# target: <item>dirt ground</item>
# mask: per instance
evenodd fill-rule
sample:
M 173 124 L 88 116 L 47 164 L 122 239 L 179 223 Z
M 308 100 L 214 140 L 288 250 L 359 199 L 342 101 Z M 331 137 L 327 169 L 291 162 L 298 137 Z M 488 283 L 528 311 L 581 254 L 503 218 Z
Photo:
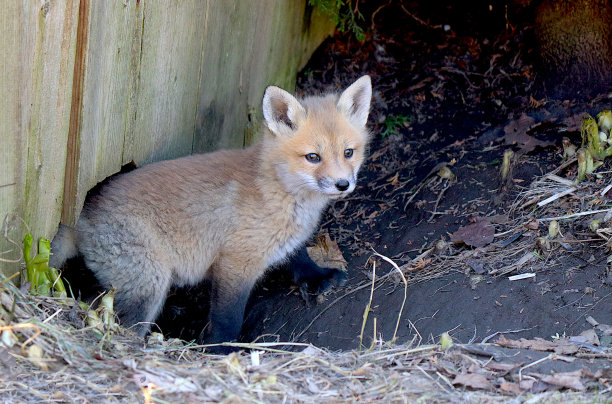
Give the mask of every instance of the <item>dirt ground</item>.
M 463 9 L 444 1 L 444 6 L 429 10 L 426 6 L 411 12 L 394 3 L 376 13 L 373 33 L 362 45 L 348 34 L 340 34 L 324 43 L 298 78 L 298 94 L 343 87 L 362 74 L 371 74 L 375 91 L 370 120 L 373 137 L 369 157 L 362 169 L 358 188 L 349 198 L 332 203 L 323 219 L 320 234 L 328 233 L 338 244 L 348 263 L 349 284 L 322 299 L 304 298 L 283 270 L 272 271 L 251 296 L 242 337 L 243 341 L 301 341 L 336 350 L 358 348 L 364 310 L 370 299 L 371 259 L 374 250 L 392 259 L 399 265 L 405 264 L 440 240 L 446 240 L 461 227 L 481 218 L 501 215 L 507 223 L 521 213 L 509 211 L 516 199 L 535 179 L 562 165 L 561 137 L 568 136 L 574 145 L 580 145 L 580 131 L 562 122 L 583 112 L 594 114 L 612 106 L 608 93 L 592 99 L 548 100 L 534 67 L 532 30 L 519 13 L 508 20 L 503 10 L 490 11 L 484 6 Z M 444 331 L 460 342 L 479 342 L 495 333 L 524 338 L 576 335 L 591 327 L 585 320 L 589 315 L 601 323 L 612 324 L 612 289 L 606 281 L 606 252 L 601 240 L 553 250 L 503 276 L 493 274 L 521 258 L 509 246 L 497 249 L 497 270 L 473 248 L 454 244 L 451 248 L 472 251 L 474 258 L 455 265 L 424 265 L 408 274 L 407 298 L 397 333 L 398 341 L 435 342 Z M 201 329 L 208 298 L 198 288 L 174 291 L 158 324 L 164 332 L 190 340 Z M 369 346 L 375 331 L 378 342 L 391 340 L 404 296 L 403 283 L 387 279 L 376 285 L 363 343 Z M 524 113 L 537 124 L 528 132 L 546 146 L 533 148 L 504 144 L 504 130 L 517 122 Z M 507 148 L 516 151 L 512 180 L 501 183 L 500 170 L 503 154 Z M 578 239 L 593 239 L 583 220 L 567 220 L 560 226 Z M 448 183 L 430 172 L 444 162 L 457 177 Z M 496 225 L 496 244 L 510 238 L 503 223 Z M 507 276 L 525 272 L 536 273 L 534 278 L 511 282 Z M 378 259 L 377 276 L 394 270 L 391 266 Z M 573 180 L 575 164 L 561 174 Z M 535 231 L 545 234 L 548 227 L 542 223 Z M 414 196 L 419 184 L 424 184 Z

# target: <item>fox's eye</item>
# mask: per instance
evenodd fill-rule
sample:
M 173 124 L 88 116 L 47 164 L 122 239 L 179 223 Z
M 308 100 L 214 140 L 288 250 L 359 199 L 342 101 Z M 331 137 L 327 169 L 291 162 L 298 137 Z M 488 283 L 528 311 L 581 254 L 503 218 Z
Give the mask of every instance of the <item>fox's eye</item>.
M 349 158 L 353 156 L 353 154 L 354 150 L 350 148 L 349 148 L 345 150 L 344 153 L 345 158 Z
M 305 155 L 306 160 L 307 160 L 312 163 L 317 163 L 321 161 L 321 158 L 318 154 L 314 153 L 310 153 Z

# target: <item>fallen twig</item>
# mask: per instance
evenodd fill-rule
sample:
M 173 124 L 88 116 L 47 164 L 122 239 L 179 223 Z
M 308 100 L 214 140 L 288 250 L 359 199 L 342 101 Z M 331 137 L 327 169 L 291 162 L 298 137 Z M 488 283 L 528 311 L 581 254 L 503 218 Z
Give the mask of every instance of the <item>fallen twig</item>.
M 542 207 L 563 197 L 564 196 L 574 193 L 575 189 L 576 188 L 569 188 L 557 193 L 546 199 L 537 203 L 537 207 Z
M 599 210 L 594 210 L 582 212 L 566 215 L 554 217 L 541 218 L 537 219 L 538 221 L 543 222 L 555 220 L 563 220 L 568 219 L 601 213 L 605 213 L 612 212 L 612 209 L 603 209 Z
M 537 327 L 531 327 L 529 328 L 519 329 L 515 330 L 499 331 L 489 335 L 484 338 L 481 342 L 483 344 L 487 343 L 490 339 L 498 335 L 501 335 L 511 333 L 516 333 L 530 330 L 535 328 Z

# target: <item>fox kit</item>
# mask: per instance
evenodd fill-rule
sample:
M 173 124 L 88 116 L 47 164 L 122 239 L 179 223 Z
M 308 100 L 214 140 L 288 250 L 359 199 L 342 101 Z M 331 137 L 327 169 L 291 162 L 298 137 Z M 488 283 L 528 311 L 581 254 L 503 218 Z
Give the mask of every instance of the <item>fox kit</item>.
M 363 161 L 369 136 L 366 126 L 372 92 L 370 76 L 363 76 L 341 93 L 298 99 L 278 87 L 268 86 L 263 97 L 264 133 L 260 141 L 247 149 L 220 151 L 151 164 L 114 178 L 86 203 L 75 229 L 62 226 L 53 242 L 52 266 L 61 267 L 66 259 L 79 254 L 104 287 L 116 289 L 115 308 L 122 322 L 144 336 L 160 312 L 171 285 L 193 285 L 205 278 L 211 279 L 210 331 L 205 342 L 216 343 L 236 340 L 241 330 L 245 306 L 252 288 L 268 267 L 282 263 L 292 257 L 297 257 L 291 268 L 296 282 L 320 291 L 344 281 L 347 277 L 342 271 L 317 266 L 301 248 L 317 227 L 321 214 L 330 200 L 345 196 L 355 189 L 357 173 Z

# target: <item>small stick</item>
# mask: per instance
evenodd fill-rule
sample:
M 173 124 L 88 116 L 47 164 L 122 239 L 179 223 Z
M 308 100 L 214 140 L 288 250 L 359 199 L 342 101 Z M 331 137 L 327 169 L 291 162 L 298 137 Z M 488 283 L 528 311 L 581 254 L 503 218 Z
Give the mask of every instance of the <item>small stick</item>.
M 389 0 L 387 4 L 382 5 L 375 10 L 372 14 L 371 19 L 371 26 L 373 30 L 375 25 L 375 24 L 374 20 L 376 15 L 384 8 L 390 5 L 392 1 L 393 0 Z
M 555 358 L 555 354 L 549 354 L 549 355 L 533 362 L 520 368 L 518 373 L 519 379 L 519 381 L 522 381 L 522 371 L 527 368 L 534 366 L 543 362 L 547 360 Z
M 407 15 L 408 15 L 416 21 L 421 24 L 433 29 L 439 29 L 443 28 L 443 25 L 432 25 L 424 21 L 412 13 L 407 10 L 404 6 L 405 5 L 400 4 L 400 6 Z
M 447 393 L 449 393 L 449 391 L 442 385 L 436 380 L 432 377 L 424 370 L 419 366 L 417 364 L 416 368 L 420 371 L 427 377 L 436 383 L 441 389 Z
M 514 330 L 500 331 L 494 333 L 484 338 L 481 342 L 482 344 L 487 343 L 487 341 L 496 336 L 496 335 L 512 333 L 516 333 L 530 330 L 537 327 L 530 327 L 532 328 L 527 328 Z
M 391 343 L 394 343 L 397 337 L 397 333 L 399 325 L 403 311 L 407 298 L 407 288 L 408 286 L 407 281 L 403 273 L 397 264 L 389 258 L 383 255 L 378 253 L 375 250 L 375 254 L 392 265 L 397 271 L 401 277 L 404 284 L 404 298 L 399 312 L 397 320 L 396 325 Z
M 0 284 L 2 284 L 9 281 L 19 275 L 19 272 L 15 272 L 10 276 L 9 277 L 4 279 L 0 281 Z M 2 261 L 1 259 L 0 261 Z
M 376 261 L 373 261 L 372 278 L 370 295 L 369 300 L 365 308 L 363 315 L 363 320 L 359 340 L 359 352 L 360 354 L 363 344 L 363 336 L 367 320 L 373 299 L 374 288 L 376 276 Z M 376 335 L 374 333 L 374 340 L 376 339 Z
M 438 371 L 436 371 L 436 373 L 447 385 L 451 387 L 452 390 L 454 390 L 454 387 L 447 378 Z
M 432 222 L 433 219 L 436 214 L 436 211 L 440 201 L 443 195 L 450 185 L 450 181 L 446 181 L 446 183 L 444 187 L 440 192 L 436 201 L 433 211 L 429 220 L 428 221 L 428 222 Z
M 556 170 L 554 170 L 547 174 L 549 175 L 553 175 L 561 171 L 565 168 L 574 163 L 577 162 L 577 157 L 574 157 L 555 169 Z
M 522 274 L 511 276 L 508 277 L 509 281 L 513 281 L 531 278 L 535 277 L 537 275 L 534 273 L 524 273 Z
M 537 203 L 537 206 L 540 207 L 544 206 L 556 200 L 574 192 L 576 188 L 570 188 L 564 190 L 549 197 L 544 200 Z
M 404 211 L 407 211 L 406 210 L 412 201 L 423 187 L 426 183 L 427 179 L 439 171 L 442 166 L 446 165 L 446 163 L 439 163 L 430 170 L 430 171 L 417 186 L 415 191 L 414 192 L 405 204 L 404 207 Z
M 549 174 L 545 176 L 548 179 L 562 184 L 567 186 L 574 187 L 575 185 L 572 181 L 565 179 L 567 178 L 560 177 L 554 174 Z
M 59 308 L 56 312 L 44 320 L 42 323 L 45 324 L 55 317 L 64 310 L 61 308 Z
M 432 253 L 435 249 L 435 247 L 431 247 L 410 261 L 410 262 L 403 265 L 399 268 L 403 271 L 402 272 L 407 269 L 413 264 L 419 261 L 420 260 L 422 260 Z
M 421 189 L 425 184 L 426 177 L 417 187 L 417 188 L 407 201 L 404 206 L 404 211 L 406 211 L 406 210 L 412 201 L 414 199 Z
M 373 319 L 373 337 L 371 345 L 368 351 L 372 351 L 378 341 L 377 338 L 377 319 L 375 316 Z
M 603 213 L 612 212 L 612 209 L 602 209 L 600 210 L 595 210 L 576 213 L 562 216 L 536 219 L 541 222 L 547 221 L 569 219 L 582 216 L 591 215 L 599 213 Z
M 408 321 L 412 329 L 415 331 L 416 334 L 415 338 L 417 335 L 419 339 L 419 341 L 418 345 L 420 345 L 423 339 L 420 333 L 414 324 L 408 318 Z

